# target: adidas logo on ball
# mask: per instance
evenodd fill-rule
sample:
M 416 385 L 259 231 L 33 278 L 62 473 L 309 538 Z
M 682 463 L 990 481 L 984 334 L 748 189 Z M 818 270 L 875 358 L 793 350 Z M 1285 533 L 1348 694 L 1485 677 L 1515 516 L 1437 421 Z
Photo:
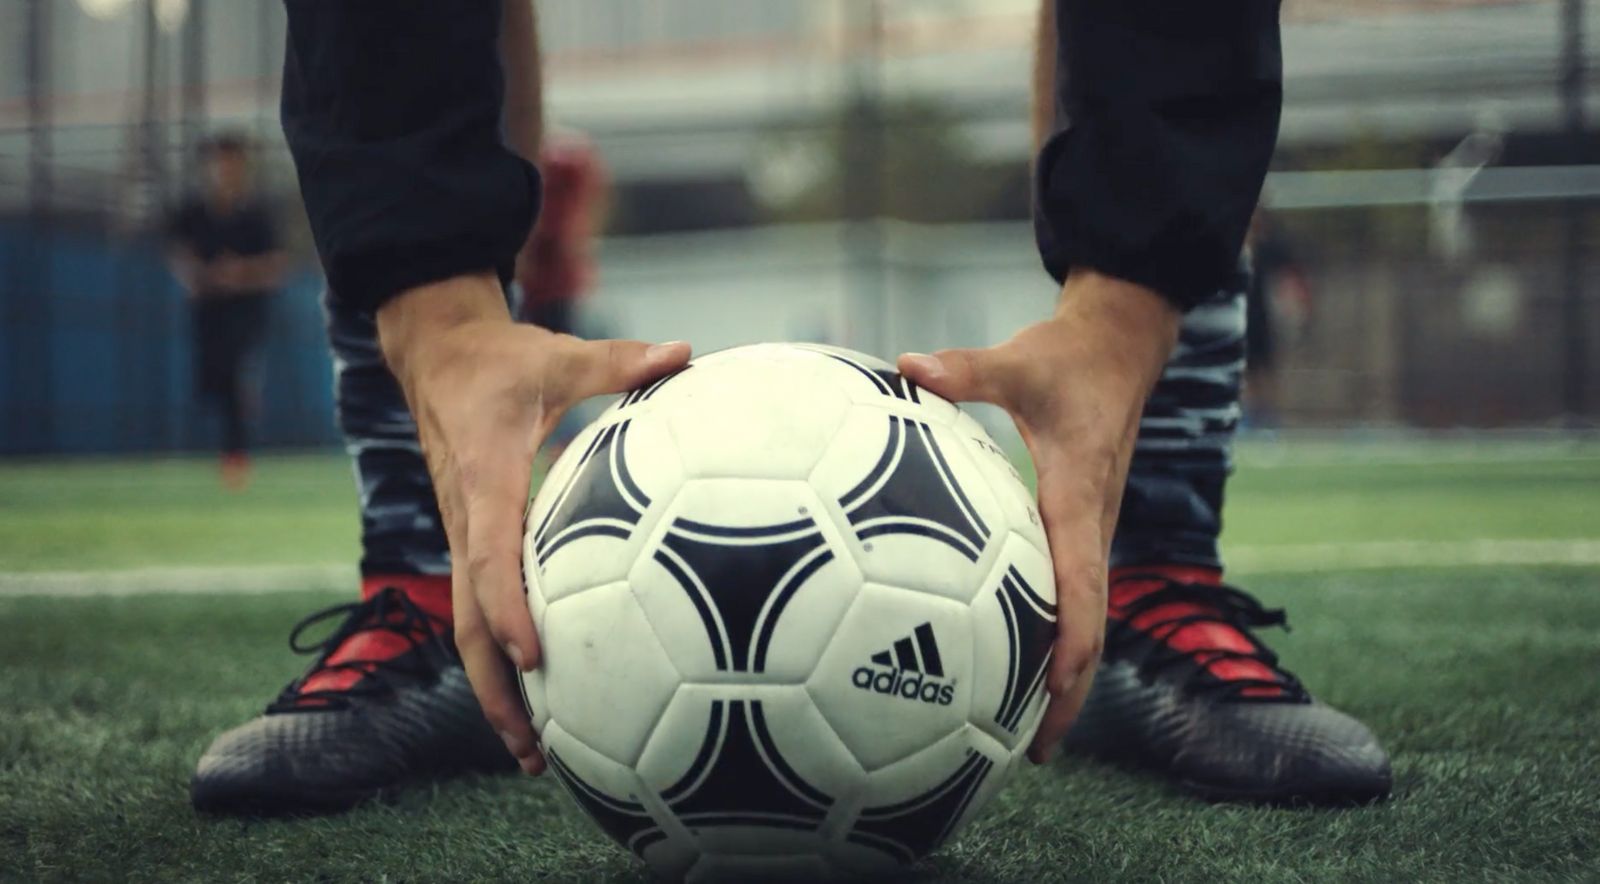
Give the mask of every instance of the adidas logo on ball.
M 888 649 L 873 654 L 868 665 L 860 666 L 852 673 L 852 683 L 856 688 L 945 707 L 953 702 L 955 685 L 942 680 L 944 675 L 940 654 L 930 623 L 924 623 L 916 628 L 911 635 L 899 639 Z

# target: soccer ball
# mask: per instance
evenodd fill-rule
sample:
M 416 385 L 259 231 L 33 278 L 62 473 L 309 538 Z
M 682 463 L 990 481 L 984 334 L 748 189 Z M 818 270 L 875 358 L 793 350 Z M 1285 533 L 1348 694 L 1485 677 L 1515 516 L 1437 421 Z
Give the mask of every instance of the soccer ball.
M 870 356 L 814 345 L 762 344 L 713 353 L 618 400 L 559 457 L 528 512 L 523 558 L 529 604 L 543 644 L 542 667 L 522 678 L 525 698 L 551 771 L 605 832 L 668 878 L 757 880 L 869 874 L 909 863 L 946 841 L 997 791 L 1026 748 L 1044 710 L 1043 682 L 1055 630 L 1054 579 L 1038 512 L 1010 462 L 975 420 Z

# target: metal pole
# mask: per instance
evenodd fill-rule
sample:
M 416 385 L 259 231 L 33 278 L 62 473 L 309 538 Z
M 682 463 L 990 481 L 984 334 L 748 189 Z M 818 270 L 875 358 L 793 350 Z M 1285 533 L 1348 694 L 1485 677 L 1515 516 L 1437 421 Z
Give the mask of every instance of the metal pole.
M 49 37 L 48 4 L 40 0 L 28 0 L 26 63 L 27 100 L 30 139 L 28 188 L 30 213 L 39 221 L 48 213 L 53 187 L 51 160 L 52 148 L 48 98 L 50 84 L 48 71 Z
M 258 0 L 257 45 L 257 67 L 255 133 L 258 145 L 266 139 L 271 122 L 276 116 L 273 106 L 273 91 L 271 81 L 274 73 L 272 61 L 272 31 L 271 4 L 278 0 Z
M 1586 204 L 1580 199 L 1569 199 L 1564 202 L 1562 249 L 1564 347 L 1562 391 L 1563 409 L 1570 424 L 1577 425 L 1583 422 L 1586 405 L 1586 376 L 1588 368 L 1588 319 L 1584 306 L 1584 234 Z M 1583 14 L 1585 0 L 1564 0 L 1562 8 L 1562 47 L 1560 89 L 1564 112 L 1569 164 L 1578 165 L 1585 161 L 1584 64 Z
M 169 207 L 167 137 L 164 121 L 168 111 L 166 73 L 163 55 L 162 34 L 154 0 L 144 0 L 142 100 L 139 127 L 139 172 L 149 217 L 161 218 Z M 157 447 L 172 449 L 181 437 L 181 419 L 169 405 L 168 384 L 169 346 L 161 346 L 145 351 L 149 357 L 141 361 L 144 372 L 144 413 L 149 421 L 148 438 Z M 163 271 L 147 271 L 146 284 L 138 287 L 142 308 L 138 314 L 140 341 L 165 341 L 176 320 L 166 295 L 168 285 Z
M 161 55 L 161 33 L 154 0 L 146 0 L 143 4 L 144 14 L 143 43 L 143 76 L 139 128 L 140 174 L 144 176 L 145 191 L 153 210 L 158 213 L 164 208 L 166 199 L 166 141 L 161 122 L 164 100 L 164 74 Z
M 54 441 L 54 400 L 49 347 L 54 336 L 52 327 L 51 220 L 53 197 L 52 134 L 49 103 L 51 39 L 49 12 L 47 0 L 28 0 L 26 11 L 25 83 L 28 114 L 29 152 L 27 184 L 28 220 L 23 238 L 25 249 L 22 263 L 24 284 L 18 288 L 16 309 L 24 321 L 11 323 L 15 358 L 11 376 L 28 382 L 14 388 L 13 401 L 32 404 L 21 409 L 22 420 L 17 428 L 22 450 L 48 451 Z
M 183 33 L 181 114 L 182 118 L 183 156 L 180 166 L 185 184 L 195 181 L 198 148 L 204 137 L 208 121 L 205 46 L 205 0 L 190 0 Z
M 881 0 L 869 0 L 860 4 L 849 2 L 845 7 L 859 13 L 845 16 L 843 27 L 866 34 L 865 46 L 850 45 L 850 76 L 840 158 L 841 209 L 844 220 L 844 253 L 850 280 L 856 327 L 848 329 L 847 342 L 880 357 L 887 357 L 887 298 L 884 188 L 886 167 L 884 120 L 882 109 L 881 59 L 884 21 Z M 851 33 L 847 42 L 854 45 L 858 34 Z

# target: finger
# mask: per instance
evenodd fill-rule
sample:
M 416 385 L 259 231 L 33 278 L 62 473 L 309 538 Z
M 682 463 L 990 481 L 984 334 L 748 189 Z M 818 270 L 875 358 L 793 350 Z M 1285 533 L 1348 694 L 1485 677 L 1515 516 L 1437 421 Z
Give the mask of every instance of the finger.
M 1091 668 L 1086 676 L 1078 680 L 1066 695 L 1051 698 L 1034 738 L 1027 751 L 1028 759 L 1036 764 L 1045 764 L 1053 758 L 1066 735 L 1076 721 L 1092 685 L 1094 672 Z
M 510 439 L 488 447 L 495 453 L 466 460 L 461 466 L 458 478 L 465 503 L 466 541 L 465 562 L 457 562 L 457 569 L 464 571 L 470 596 L 494 641 L 518 671 L 531 671 L 537 664 L 540 646 L 526 598 L 521 569 L 522 523 L 538 440 L 522 440 L 521 445 Z
M 915 383 L 951 401 L 981 401 L 1004 405 L 1004 398 L 996 363 L 1000 358 L 994 348 L 984 349 L 955 349 L 941 350 L 934 354 L 909 353 L 899 356 L 898 369 Z
M 1056 558 L 1054 563 L 1057 585 L 1057 642 L 1046 681 L 1047 688 L 1054 697 L 1069 694 L 1077 681 L 1095 668 L 1102 645 L 1106 613 L 1106 571 L 1103 558 L 1095 549 L 1081 554 L 1069 551 L 1064 558 Z M 1098 536 L 1098 524 L 1091 524 L 1089 534 Z M 1071 541 L 1060 544 L 1071 549 Z
M 691 353 L 690 346 L 682 340 L 652 345 L 637 341 L 610 340 L 604 341 L 583 341 L 573 338 L 564 338 L 547 371 L 546 389 L 551 406 L 562 409 L 571 404 L 593 396 L 625 392 L 687 365 Z
M 520 693 L 513 679 L 519 676 L 510 669 L 490 633 L 483 616 L 464 581 L 456 579 L 453 583 L 456 644 L 470 683 L 486 719 L 527 774 L 537 775 L 543 771 L 546 763 L 538 747 L 536 734 L 520 698 Z
M 1029 758 L 1036 763 L 1044 763 L 1050 760 L 1077 719 L 1090 690 L 1097 668 L 1102 639 L 1104 613 L 1093 618 L 1102 625 L 1092 636 L 1064 633 L 1059 635 L 1053 653 L 1053 660 L 1069 659 L 1074 661 L 1061 668 L 1071 673 L 1060 693 L 1052 691 L 1047 708 L 1028 751 Z M 1060 670 L 1052 666 L 1052 678 Z
M 1097 498 L 1098 482 L 1083 471 L 1074 470 L 1075 479 L 1063 479 L 1051 460 L 1040 463 L 1039 494 L 1041 516 L 1051 551 L 1057 587 L 1058 635 L 1045 685 L 1052 698 L 1029 753 L 1037 761 L 1047 760 L 1070 728 L 1085 699 L 1102 651 L 1106 611 L 1107 579 L 1105 533 L 1107 529 L 1100 520 L 1104 510 Z

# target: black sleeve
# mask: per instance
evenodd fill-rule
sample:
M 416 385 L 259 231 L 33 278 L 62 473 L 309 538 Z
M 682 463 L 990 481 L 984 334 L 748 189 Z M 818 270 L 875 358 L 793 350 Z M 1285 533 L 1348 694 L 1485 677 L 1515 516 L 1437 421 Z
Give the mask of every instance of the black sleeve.
M 501 17 L 501 0 L 285 0 L 289 21 L 282 99 L 282 123 L 296 166 L 313 236 L 334 296 L 363 309 L 374 309 L 401 290 L 468 272 L 496 271 L 506 280 L 538 208 L 539 181 L 536 169 L 505 146 L 500 128 L 504 86 L 497 42 Z
M 1184 309 L 1213 294 L 1235 273 L 1242 244 L 1276 141 L 1283 88 L 1277 0 L 1229 0 L 1195 3 L 1166 0 L 1055 0 L 1057 36 L 1055 128 L 1038 157 L 1035 186 L 1035 231 L 1046 268 L 1060 281 L 1072 266 L 1087 267 L 1152 288 Z

